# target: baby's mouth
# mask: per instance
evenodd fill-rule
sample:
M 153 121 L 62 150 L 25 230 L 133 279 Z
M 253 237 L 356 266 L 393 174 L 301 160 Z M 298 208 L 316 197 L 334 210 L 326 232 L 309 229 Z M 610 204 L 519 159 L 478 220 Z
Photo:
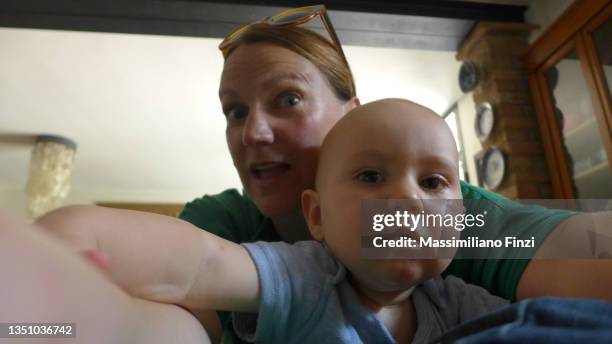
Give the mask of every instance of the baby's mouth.
M 255 176 L 255 178 L 260 179 L 267 179 L 276 177 L 284 173 L 290 169 L 290 165 L 285 163 L 275 162 L 271 163 L 264 163 L 252 164 L 250 168 L 251 174 Z

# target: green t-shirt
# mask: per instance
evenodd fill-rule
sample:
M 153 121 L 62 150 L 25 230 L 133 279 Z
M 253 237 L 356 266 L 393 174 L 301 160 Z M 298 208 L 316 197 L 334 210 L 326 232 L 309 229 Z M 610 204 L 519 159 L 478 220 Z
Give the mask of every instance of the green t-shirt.
M 275 231 L 271 220 L 265 217 L 248 197 L 233 188 L 216 195 L 206 195 L 186 204 L 179 217 L 199 227 L 226 239 L 237 243 L 259 241 L 280 241 L 279 237 Z M 488 216 L 484 227 L 478 230 L 482 239 L 510 236 L 528 239 L 535 236 L 535 242 L 539 243 L 563 220 L 574 214 L 572 212 L 516 203 L 498 194 L 461 182 L 463 199 L 478 201 L 484 200 L 487 204 Z M 460 277 L 469 283 L 480 285 L 494 294 L 508 299 L 515 300 L 516 289 L 521 276 L 529 261 L 528 259 L 455 259 L 443 274 L 450 274 Z M 218 312 L 224 330 L 223 343 L 244 343 L 234 334 L 230 312 Z M 476 209 L 469 209 L 471 203 L 477 206 L 478 202 L 466 202 L 467 212 L 476 212 Z

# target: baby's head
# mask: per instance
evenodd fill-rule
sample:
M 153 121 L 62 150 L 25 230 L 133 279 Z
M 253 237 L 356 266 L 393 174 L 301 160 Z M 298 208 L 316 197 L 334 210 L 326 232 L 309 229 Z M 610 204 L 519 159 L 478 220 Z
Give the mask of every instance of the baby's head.
M 361 200 L 366 199 L 461 199 L 457 149 L 451 132 L 444 120 L 430 109 L 409 101 L 400 99 L 384 99 L 360 106 L 346 114 L 330 131 L 324 141 L 321 151 L 316 182 L 316 191 L 308 190 L 302 194 L 303 210 L 313 238 L 326 243 L 335 255 L 350 271 L 355 281 L 365 288 L 386 292 L 405 290 L 442 272 L 450 261 L 441 259 L 419 260 L 396 259 L 382 260 L 362 259 L 360 255 L 361 243 Z

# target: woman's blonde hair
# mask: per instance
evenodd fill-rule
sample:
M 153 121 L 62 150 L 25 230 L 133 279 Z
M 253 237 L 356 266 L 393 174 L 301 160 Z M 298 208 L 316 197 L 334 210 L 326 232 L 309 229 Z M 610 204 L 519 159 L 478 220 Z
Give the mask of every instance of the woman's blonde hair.
M 280 45 L 302 56 L 310 61 L 321 71 L 328 81 L 337 97 L 342 100 L 347 101 L 356 96 L 356 92 L 353 77 L 349 68 L 330 41 L 315 32 L 308 29 L 297 27 L 279 27 L 257 24 L 249 26 L 239 37 L 237 37 L 227 51 L 226 60 L 239 45 L 263 42 Z

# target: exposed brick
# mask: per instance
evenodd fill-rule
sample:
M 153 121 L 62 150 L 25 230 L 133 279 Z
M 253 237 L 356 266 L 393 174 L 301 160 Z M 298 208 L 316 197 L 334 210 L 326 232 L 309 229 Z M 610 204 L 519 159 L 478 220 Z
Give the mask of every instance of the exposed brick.
M 509 80 L 501 80 L 503 81 L 499 81 L 495 84 L 498 91 L 514 91 L 519 89 L 521 88 L 517 87 L 518 82 Z
M 500 95 L 500 94 L 493 89 L 493 90 L 484 91 L 483 94 L 487 95 L 486 96 L 486 101 L 492 104 L 495 104 L 500 103 L 501 96 Z
M 534 110 L 530 103 L 529 105 L 523 106 L 523 111 L 526 115 L 530 117 L 534 117 L 534 119 L 536 115 Z
M 517 184 L 534 182 L 537 183 L 548 182 L 550 181 L 550 177 L 548 173 L 548 171 L 530 171 L 532 172 L 525 173 L 525 172 L 516 174 L 516 178 Z
M 514 81 L 516 85 L 517 89 L 527 92 L 531 93 L 531 90 L 529 85 L 529 81 L 526 79 L 524 80 L 518 80 Z
M 521 56 L 525 52 L 528 45 L 526 40 L 521 37 L 516 36 L 488 35 L 483 39 L 489 47 L 490 51 L 493 56 L 497 54 L 508 56 Z
M 508 161 L 509 166 L 521 169 L 521 168 L 526 167 L 530 167 L 532 163 L 532 158 L 528 156 L 515 154 L 517 155 L 509 156 Z
M 507 118 L 508 117 L 517 117 L 522 116 L 524 115 L 523 108 L 522 106 L 514 104 L 508 104 L 504 103 L 498 105 L 495 110 L 496 110 L 499 117 Z
M 500 127 L 505 131 L 510 131 L 533 128 L 537 126 L 537 122 L 532 118 L 521 116 L 511 117 L 500 118 Z
M 494 69 L 490 71 L 490 78 L 494 80 L 521 80 L 523 81 L 527 79 L 527 74 L 522 70 L 510 69 Z
M 485 97 L 483 94 L 483 92 L 482 87 L 477 87 L 473 92 L 473 97 L 475 104 L 478 104 L 484 101 L 485 101 Z
M 487 45 L 485 44 L 479 44 L 475 46 L 474 46 L 472 50 L 470 52 L 468 56 L 469 60 L 478 64 L 480 64 L 484 61 L 488 59 L 489 54 L 489 50 Z
M 519 183 L 518 185 L 517 183 L 518 194 L 519 198 L 525 198 L 523 199 L 534 198 L 540 198 L 541 196 L 539 185 L 536 183 Z
M 547 174 L 548 172 L 547 166 L 543 162 L 543 156 L 537 155 L 525 155 L 513 154 L 508 156 L 508 165 L 510 169 L 514 172 L 523 174 L 536 173 L 543 171 Z
M 510 180 L 506 179 L 502 184 L 497 190 L 494 190 L 498 193 L 501 194 L 506 197 L 512 199 L 517 199 L 518 197 L 518 191 L 515 184 Z M 507 184 L 506 183 L 508 184 L 504 187 L 503 183 L 504 184 Z
M 509 148 L 512 154 L 522 153 L 529 154 L 540 154 L 544 151 L 540 142 L 517 142 L 512 144 Z
M 496 55 L 489 60 L 489 64 L 492 68 L 509 69 L 513 69 L 520 68 L 522 64 L 518 63 L 517 64 L 517 59 L 513 57 Z
M 473 52 L 472 57 L 473 55 L 473 60 L 479 62 L 477 63 L 482 63 L 488 60 L 490 55 L 490 50 L 487 44 L 479 44 Z
M 502 102 L 510 103 L 523 104 L 528 104 L 532 101 L 530 95 L 520 92 L 519 93 L 513 92 L 503 92 L 499 94 L 499 100 Z
M 539 126 L 533 109 L 527 69 L 521 57 L 528 45 L 527 40 L 528 30 L 501 30 L 488 30 L 481 36 L 473 40 L 466 55 L 480 67 L 481 81 L 473 93 L 473 97 L 476 104 L 486 101 L 493 103 L 496 119 L 493 134 L 483 143 L 483 147 L 499 146 L 507 155 L 508 168 L 506 177 L 496 192 L 511 198 L 531 198 L 550 197 L 552 193 L 548 168 L 544 155 Z
M 539 140 L 541 136 L 539 125 L 536 125 L 536 127 L 527 129 L 526 131 L 527 133 L 528 139 L 537 139 Z
M 549 198 L 553 197 L 553 192 L 552 187 L 550 184 L 546 183 L 547 184 L 540 184 L 539 186 L 540 190 L 540 194 L 542 198 Z
M 538 141 L 539 139 L 539 135 L 535 136 L 533 134 L 531 129 L 529 128 L 523 128 L 521 129 L 505 130 L 504 133 L 505 139 L 510 142 L 521 141 Z
M 490 135 L 485 142 L 488 148 L 489 143 L 490 145 L 494 144 L 494 142 L 501 142 L 505 140 L 503 136 L 502 137 L 503 133 L 498 127 L 500 126 L 495 125 L 492 130 L 491 134 Z

